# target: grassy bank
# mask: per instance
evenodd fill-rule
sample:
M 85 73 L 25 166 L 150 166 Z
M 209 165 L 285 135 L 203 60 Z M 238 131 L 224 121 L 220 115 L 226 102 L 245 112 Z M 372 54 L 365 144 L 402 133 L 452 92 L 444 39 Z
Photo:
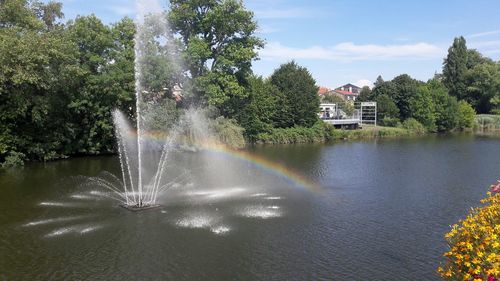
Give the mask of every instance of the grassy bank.
M 408 137 L 428 134 L 423 126 L 415 120 L 411 118 L 404 121 L 403 124 L 397 127 L 390 127 L 367 125 L 363 125 L 363 128 L 356 130 L 351 130 L 335 129 L 331 126 L 321 121 L 317 123 L 311 128 L 300 127 L 286 128 L 275 128 L 268 132 L 259 134 L 254 143 L 261 144 L 282 144 L 305 143 L 325 142 L 333 140 L 353 140 L 382 138 L 401 137 Z M 465 130 L 480 135 L 500 135 L 500 115 L 477 115 L 473 128 Z
M 363 129 L 353 130 L 336 129 L 332 126 L 320 121 L 310 128 L 301 127 L 285 128 L 276 128 L 267 133 L 262 133 L 257 136 L 256 144 L 283 144 L 302 143 L 325 142 L 333 140 L 346 140 L 369 139 L 395 137 L 405 137 L 425 134 L 425 130 L 418 126 L 413 126 L 413 124 L 404 124 L 407 126 L 399 127 L 387 127 L 368 125 L 363 125 Z
M 474 126 L 474 131 L 478 133 L 493 133 L 500 134 L 500 115 L 494 115 L 480 114 L 482 115 L 477 115 L 476 118 Z

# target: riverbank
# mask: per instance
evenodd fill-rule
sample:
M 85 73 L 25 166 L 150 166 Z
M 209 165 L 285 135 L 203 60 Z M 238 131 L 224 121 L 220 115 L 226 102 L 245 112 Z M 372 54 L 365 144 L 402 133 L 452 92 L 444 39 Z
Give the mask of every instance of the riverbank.
M 317 143 L 326 142 L 334 140 L 354 140 L 382 138 L 411 137 L 433 134 L 433 132 L 429 132 L 419 123 L 415 120 L 410 118 L 397 127 L 391 127 L 368 125 L 364 124 L 361 129 L 352 130 L 350 129 L 336 129 L 332 126 L 322 122 L 318 122 L 311 128 L 300 127 L 286 128 L 275 128 L 268 132 L 259 134 L 253 143 L 258 144 L 282 144 L 305 143 Z M 500 134 L 500 115 L 477 115 L 473 128 L 465 129 L 464 132 L 480 135 L 496 136 Z
M 271 132 L 259 134 L 255 144 L 283 144 L 304 143 L 325 142 L 335 140 L 349 140 L 370 139 L 396 137 L 407 137 L 412 136 L 425 135 L 426 133 L 424 129 L 418 125 L 406 124 L 408 126 L 398 127 L 389 127 L 369 125 L 365 125 L 360 129 L 354 130 L 340 129 L 336 129 L 332 126 L 324 123 L 318 123 L 310 128 L 298 127 L 282 129 L 284 128 L 273 129 Z
M 476 116 L 474 127 L 474 131 L 478 133 L 487 134 L 499 134 L 500 136 L 500 115 L 481 114 Z

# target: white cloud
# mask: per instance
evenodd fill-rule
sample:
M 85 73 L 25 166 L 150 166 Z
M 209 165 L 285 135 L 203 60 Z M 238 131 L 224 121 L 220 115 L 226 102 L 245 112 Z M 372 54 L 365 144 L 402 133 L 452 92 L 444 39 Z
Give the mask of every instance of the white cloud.
M 353 84 L 359 87 L 362 87 L 367 86 L 371 88 L 373 87 L 373 85 L 372 81 L 371 81 L 367 79 L 362 79 L 357 81 Z
M 492 30 L 494 31 L 490 31 L 478 33 L 472 34 L 467 37 L 471 38 L 474 38 L 488 36 L 499 34 L 500 34 L 500 30 Z
M 293 58 L 302 59 L 333 59 L 331 51 L 322 47 L 313 47 L 305 48 L 301 49 L 284 46 L 277 42 L 271 42 L 264 47 L 259 53 L 261 57 L 265 58 L 276 59 L 295 59 Z
M 296 48 L 285 46 L 277 42 L 270 42 L 264 49 L 260 51 L 260 56 L 265 59 L 279 59 L 277 60 L 304 59 L 333 60 L 343 61 L 364 60 L 385 60 L 401 58 L 410 59 L 424 59 L 441 58 L 446 53 L 443 49 L 434 45 L 427 43 L 406 44 L 394 45 L 378 45 L 374 44 L 358 45 L 351 42 L 340 43 L 331 47 L 315 46 L 304 48 Z
M 442 49 L 434 45 L 426 43 L 391 45 L 377 45 L 373 44 L 361 45 L 356 45 L 351 42 L 337 44 L 334 48 L 347 57 L 354 56 L 360 59 L 383 59 L 400 57 L 411 58 L 430 58 L 441 57 L 443 53 Z

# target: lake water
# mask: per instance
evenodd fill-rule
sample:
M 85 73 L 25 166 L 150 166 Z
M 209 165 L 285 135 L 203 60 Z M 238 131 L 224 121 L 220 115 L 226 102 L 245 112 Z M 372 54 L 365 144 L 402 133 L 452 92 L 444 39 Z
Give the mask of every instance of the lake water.
M 136 213 L 132 213 L 117 206 L 117 202 L 104 196 L 106 191 L 86 182 L 85 176 L 95 176 L 105 171 L 119 175 L 118 159 L 114 156 L 83 158 L 28 165 L 24 168 L 0 172 L 0 280 L 439 280 L 435 271 L 442 259 L 441 255 L 447 248 L 443 236 L 472 206 L 477 206 L 491 184 L 500 178 L 500 138 L 462 136 L 435 136 L 426 138 L 337 143 L 325 145 L 270 146 L 254 148 L 248 151 L 254 156 L 271 160 L 280 165 L 274 169 L 257 161 L 243 161 L 234 156 L 214 153 L 180 153 L 170 160 L 180 178 L 170 175 L 178 184 L 161 196 L 162 208 Z M 291 170 L 298 171 L 316 183 L 315 187 L 303 187 Z

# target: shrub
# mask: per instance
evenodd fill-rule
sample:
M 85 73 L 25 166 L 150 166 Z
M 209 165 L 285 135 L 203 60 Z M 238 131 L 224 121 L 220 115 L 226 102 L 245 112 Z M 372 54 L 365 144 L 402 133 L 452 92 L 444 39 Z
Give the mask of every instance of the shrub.
M 498 281 L 500 276 L 500 194 L 497 190 L 493 196 L 490 191 L 487 198 L 482 200 L 483 206 L 471 210 L 468 216 L 457 224 L 453 225 L 451 230 L 445 237 L 449 246 L 449 251 L 444 254 L 446 258 L 446 263 L 438 268 L 438 272 L 445 280 L 479 280 Z M 500 182 L 495 187 L 500 190 Z
M 383 126 L 394 127 L 401 126 L 401 124 L 399 120 L 399 118 L 389 117 L 384 117 L 383 119 L 378 122 L 380 123 L 379 125 Z
M 476 122 L 474 126 L 475 128 L 480 129 L 486 131 L 495 131 L 500 130 L 500 116 L 498 115 L 477 115 L 476 118 Z
M 5 160 L 1 165 L 2 168 L 9 168 L 13 167 L 22 166 L 24 165 L 25 155 L 25 154 L 18 152 L 10 152 L 8 156 L 4 158 L 6 159 Z
M 327 124 L 322 121 L 318 121 L 311 127 L 303 127 L 299 126 L 288 128 L 274 128 L 267 132 L 258 134 L 256 139 L 258 143 L 288 144 L 299 143 L 322 142 L 328 140 L 335 139 L 335 133 L 339 130 L 335 130 L 332 126 Z
M 415 119 L 413 118 L 408 118 L 403 122 L 402 127 L 414 133 L 419 135 L 427 133 L 426 132 L 426 130 L 424 126 Z
M 474 124 L 476 113 L 474 109 L 473 109 L 471 105 L 464 101 L 460 101 L 459 104 L 459 128 L 463 129 L 466 128 L 472 128 Z
M 243 135 L 244 129 L 238 125 L 234 119 L 227 119 L 223 117 L 217 117 L 213 122 L 212 126 L 218 140 L 223 143 L 231 147 L 236 148 L 240 148 L 244 147 L 246 143 Z

